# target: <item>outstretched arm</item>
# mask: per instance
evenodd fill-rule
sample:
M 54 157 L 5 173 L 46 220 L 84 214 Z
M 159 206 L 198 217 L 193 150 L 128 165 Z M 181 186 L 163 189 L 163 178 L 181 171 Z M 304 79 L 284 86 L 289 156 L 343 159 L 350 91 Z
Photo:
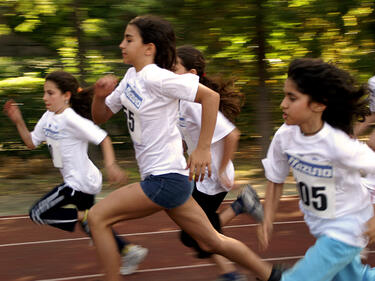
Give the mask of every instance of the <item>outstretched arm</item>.
M 211 157 L 210 148 L 213 135 L 216 123 L 217 114 L 219 105 L 219 94 L 205 86 L 199 83 L 198 90 L 196 95 L 195 102 L 202 104 L 202 116 L 200 136 L 198 142 L 196 149 L 190 154 L 188 161 L 189 174 L 189 178 L 191 181 L 195 173 L 195 179 L 197 182 L 199 178 L 202 182 L 205 175 L 205 170 L 207 166 L 208 172 L 208 176 L 211 176 Z
M 109 136 L 106 136 L 100 145 L 102 150 L 104 160 L 104 164 L 106 169 L 108 178 L 111 183 L 117 183 L 126 184 L 128 179 L 127 176 L 118 165 L 116 162 L 115 155 L 113 147 L 111 140 Z
M 117 84 L 117 78 L 112 75 L 108 75 L 101 78 L 95 83 L 94 88 L 94 95 L 92 103 L 92 118 L 95 123 L 100 124 L 104 123 L 110 119 L 113 115 L 112 111 L 107 107 L 105 103 L 105 99 L 115 88 Z
M 21 138 L 25 144 L 29 149 L 34 149 L 35 147 L 32 141 L 31 135 L 30 132 L 26 126 L 26 125 L 23 118 L 18 106 L 16 105 L 14 100 L 8 100 L 4 105 L 4 109 L 3 107 L 4 112 L 16 126 Z

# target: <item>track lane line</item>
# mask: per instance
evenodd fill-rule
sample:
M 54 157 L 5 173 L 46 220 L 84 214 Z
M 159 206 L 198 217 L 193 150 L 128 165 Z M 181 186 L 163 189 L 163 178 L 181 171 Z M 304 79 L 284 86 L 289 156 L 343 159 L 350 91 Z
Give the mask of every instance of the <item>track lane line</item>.
M 4 244 L 0 244 L 0 248 L 3 247 L 7 247 L 20 246 L 29 245 L 42 244 L 55 243 L 68 242 L 80 240 L 89 240 L 92 238 L 88 237 L 80 237 L 76 238 L 61 239 L 47 240 L 36 241 L 26 242 L 12 243 Z M 147 232 L 132 233 L 126 234 L 119 234 L 119 236 L 127 237 L 132 236 L 136 236 L 155 235 L 162 234 L 179 232 L 181 230 L 179 229 L 174 229 L 172 230 L 157 231 Z M 260 224 L 249 224 L 233 225 L 225 226 L 222 228 L 234 228 L 253 227 L 258 225 Z M 301 220 L 302 221 L 290 221 L 278 222 L 274 222 L 274 225 L 292 224 L 303 223 L 305 222 Z
M 167 271 L 174 270 L 179 270 L 190 269 L 206 267 L 215 266 L 215 264 L 211 263 L 206 263 L 208 264 L 203 264 L 191 265 L 181 266 L 165 267 L 159 268 L 141 269 L 136 271 L 136 273 L 149 272 Z M 105 275 L 103 274 L 93 274 L 91 275 L 85 275 L 77 276 L 65 277 L 50 279 L 40 279 L 35 281 L 56 281 L 75 280 L 87 278 L 92 278 L 101 277 Z M 276 261 L 297 260 L 302 258 L 305 256 L 301 255 L 303 256 L 292 256 L 276 257 L 261 259 L 264 261 Z M 369 254 L 374 254 L 375 252 L 375 251 L 369 251 Z

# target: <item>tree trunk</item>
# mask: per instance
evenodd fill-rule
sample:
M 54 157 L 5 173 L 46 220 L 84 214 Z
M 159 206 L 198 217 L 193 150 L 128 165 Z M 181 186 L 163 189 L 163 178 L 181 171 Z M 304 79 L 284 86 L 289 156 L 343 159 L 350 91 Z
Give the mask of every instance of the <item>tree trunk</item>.
M 267 75 L 266 52 L 266 36 L 264 18 L 265 12 L 266 12 L 262 4 L 264 4 L 265 0 L 256 0 L 257 11 L 256 18 L 256 35 L 255 41 L 257 45 L 256 53 L 257 59 L 257 64 L 258 88 L 257 92 L 258 92 L 256 106 L 257 113 L 256 116 L 256 127 L 260 135 L 259 144 L 261 148 L 261 157 L 265 156 L 269 145 L 271 134 L 271 126 L 270 122 L 271 108 L 271 104 L 268 90 L 266 86 Z
M 82 12 L 80 8 L 80 0 L 74 0 L 74 24 L 75 34 L 77 39 L 78 45 L 78 61 L 79 77 L 79 81 L 82 86 L 86 86 L 85 79 L 86 75 L 85 66 L 85 52 L 86 50 L 83 38 L 83 34 L 81 26 Z

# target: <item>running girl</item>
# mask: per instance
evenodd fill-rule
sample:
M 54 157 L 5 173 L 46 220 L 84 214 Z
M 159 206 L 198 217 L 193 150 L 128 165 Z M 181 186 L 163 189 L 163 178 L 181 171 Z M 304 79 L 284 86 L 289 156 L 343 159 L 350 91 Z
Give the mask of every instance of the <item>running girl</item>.
M 90 118 L 91 114 L 92 87 L 78 92 L 79 86 L 78 81 L 69 73 L 62 71 L 56 71 L 47 75 L 44 85 L 44 91 L 43 100 L 47 109 L 31 133 L 27 128 L 20 110 L 13 100 L 7 101 L 4 106 L 4 111 L 15 125 L 22 139 L 29 149 L 34 149 L 43 142 L 46 142 L 50 151 L 54 167 L 58 168 L 63 178 L 63 183 L 57 186 L 35 203 L 30 210 L 30 217 L 35 223 L 48 225 L 73 232 L 78 221 L 86 233 L 90 235 L 87 219 L 88 210 L 95 204 L 95 195 L 101 191 L 102 181 L 102 174 L 87 156 L 88 142 L 101 146 L 107 174 L 110 182 L 123 183 L 127 181 L 127 176 L 117 165 L 111 141 L 107 133 L 85 117 Z M 122 271 L 127 274 L 133 273 L 137 265 L 147 255 L 147 249 L 127 242 L 115 235 L 118 249 L 122 256 Z M 76 208 L 65 208 L 70 204 Z
M 202 248 L 210 252 L 218 253 L 253 271 L 263 280 L 267 280 L 278 272 L 272 269 L 272 265 L 264 262 L 241 242 L 220 234 L 214 229 L 203 211 L 191 196 L 192 185 L 189 179 L 204 180 L 206 168 L 210 177 L 211 167 L 210 147 L 219 104 L 219 94 L 198 83 L 198 76 L 192 74 L 178 75 L 170 71 L 175 64 L 176 56 L 174 31 L 169 22 L 153 16 L 139 16 L 130 21 L 126 28 L 123 40 L 120 45 L 124 63 L 131 65 L 118 87 L 112 92 L 112 85 L 116 85 L 116 81 L 108 75 L 96 82 L 92 111 L 94 121 L 98 123 L 105 122 L 122 109 L 127 116 L 127 125 L 133 141 L 141 176 L 141 182 L 128 185 L 116 190 L 91 208 L 88 217 L 95 245 L 106 274 L 106 280 L 119 280 L 119 257 L 111 231 L 111 226 L 120 221 L 144 217 L 163 210 L 184 230 L 196 240 Z M 181 137 L 177 125 L 178 104 L 180 99 L 202 103 L 202 121 L 201 132 L 197 147 L 190 155 L 187 165 L 183 154 Z
M 361 185 L 361 173 L 375 173 L 375 153 L 365 144 L 351 138 L 353 121 L 366 113 L 366 105 L 363 101 L 364 89 L 355 87 L 354 81 L 348 73 L 318 59 L 296 59 L 290 65 L 284 87 L 285 96 L 281 104 L 285 122 L 277 131 L 271 143 L 267 156 L 263 163 L 268 183 L 266 192 L 265 215 L 260 237 L 263 246 L 267 248 L 272 231 L 272 224 L 282 191 L 283 183 L 291 167 L 300 195 L 300 207 L 310 231 L 317 239 L 315 245 L 310 248 L 302 259 L 291 269 L 282 274 L 281 281 L 318 281 L 375 280 L 375 270 L 361 263 L 359 252 L 368 244 L 367 223 L 372 220 L 374 214 L 368 190 Z
M 175 73 L 180 74 L 192 73 L 198 75 L 200 83 L 220 93 L 220 105 L 211 146 L 212 166 L 211 177 L 207 177 L 202 181 L 195 182 L 192 196 L 202 208 L 217 231 L 221 233 L 221 226 L 226 224 L 238 214 L 247 212 L 260 222 L 263 218 L 263 208 L 255 192 L 250 185 L 245 185 L 237 200 L 219 214 L 217 210 L 227 194 L 234 187 L 234 167 L 231 160 L 234 156 L 240 136 L 240 132 L 232 123 L 240 112 L 244 97 L 234 89 L 232 81 L 217 80 L 207 77 L 205 70 L 205 59 L 200 51 L 191 46 L 182 46 L 177 49 L 177 62 L 175 68 Z M 179 101 L 179 128 L 190 155 L 197 145 L 201 128 L 201 118 L 202 108 L 200 104 L 183 100 Z M 198 258 L 211 258 L 218 267 L 220 275 L 218 281 L 247 281 L 246 276 L 237 272 L 236 267 L 225 258 L 218 255 L 213 255 L 201 249 L 195 240 L 190 237 L 186 232 L 181 231 L 181 240 L 185 245 L 196 249 Z

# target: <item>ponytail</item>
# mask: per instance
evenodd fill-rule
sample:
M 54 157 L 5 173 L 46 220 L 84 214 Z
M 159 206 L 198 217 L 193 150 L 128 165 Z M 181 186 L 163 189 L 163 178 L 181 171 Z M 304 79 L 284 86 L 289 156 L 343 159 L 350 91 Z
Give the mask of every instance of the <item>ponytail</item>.
M 93 98 L 94 92 L 94 88 L 95 87 L 91 86 L 83 89 L 79 89 L 76 94 L 72 95 L 70 101 L 71 106 L 75 112 L 85 118 L 92 120 L 91 111 L 91 106 Z
M 200 83 L 219 93 L 220 97 L 220 101 L 219 108 L 220 112 L 229 120 L 233 123 L 241 111 L 241 107 L 244 105 L 245 97 L 242 93 L 237 90 L 234 84 L 234 80 L 225 80 L 220 76 L 213 77 L 209 77 L 205 76 L 200 77 Z
M 235 119 L 239 114 L 244 103 L 244 95 L 238 91 L 235 87 L 233 80 L 225 80 L 218 76 L 214 78 L 210 78 L 206 76 L 205 69 L 206 63 L 202 53 L 195 48 L 189 45 L 185 45 L 177 48 L 177 55 L 185 69 L 189 70 L 195 69 L 199 78 L 199 82 L 204 85 L 220 94 L 220 100 L 219 109 L 224 115 L 227 119 L 234 123 Z

